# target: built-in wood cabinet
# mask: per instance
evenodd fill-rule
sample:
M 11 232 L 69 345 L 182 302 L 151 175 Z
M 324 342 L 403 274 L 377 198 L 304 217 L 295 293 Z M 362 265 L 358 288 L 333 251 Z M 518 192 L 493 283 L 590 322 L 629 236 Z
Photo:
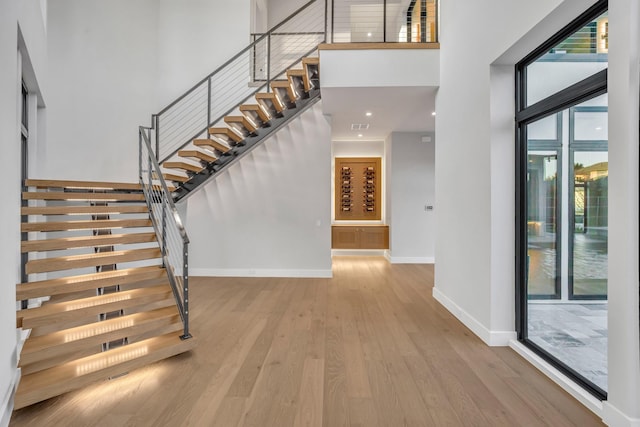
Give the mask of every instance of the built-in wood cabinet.
M 334 225 L 332 228 L 332 249 L 389 249 L 389 227 L 386 225 Z

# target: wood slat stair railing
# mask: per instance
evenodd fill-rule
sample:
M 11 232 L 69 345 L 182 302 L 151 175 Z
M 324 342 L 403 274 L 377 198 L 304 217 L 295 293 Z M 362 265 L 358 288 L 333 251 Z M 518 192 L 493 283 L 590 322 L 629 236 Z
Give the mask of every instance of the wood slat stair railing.
M 209 138 L 196 138 L 191 142 L 192 147 L 181 150 L 173 157 L 164 161 L 162 165 L 169 173 L 164 174 L 165 179 L 171 181 L 178 187 L 193 187 L 199 185 L 191 180 L 194 175 L 220 169 L 218 165 L 227 163 L 219 158 L 224 155 L 228 156 L 236 153 L 236 149 L 244 146 L 248 138 L 268 135 L 269 131 L 261 132 L 259 128 L 269 128 L 274 117 L 279 118 L 283 117 L 285 110 L 293 110 L 297 108 L 296 101 L 308 98 L 311 91 L 319 89 L 319 57 L 305 57 L 293 68 L 286 71 L 286 80 L 275 80 L 270 82 L 271 92 L 261 92 L 255 94 L 256 104 L 239 104 L 236 109 L 242 115 L 232 114 L 228 115 L 219 123 L 208 129 Z M 187 157 L 199 160 L 202 166 L 197 172 L 193 166 L 185 167 L 178 159 Z M 192 149 L 193 147 L 201 148 L 207 151 Z M 177 170 L 181 173 L 172 173 Z M 189 176 L 182 175 L 186 172 Z
M 29 301 L 29 308 L 17 311 L 17 326 L 31 331 L 22 348 L 19 364 L 22 375 L 15 397 L 15 410 L 23 407 L 192 349 L 195 344 L 194 338 L 181 340 L 182 321 L 161 260 L 161 253 L 139 184 L 85 181 L 51 180 L 27 180 L 23 199 L 30 204 L 21 209 L 24 220 L 20 231 L 32 239 L 22 241 L 21 252 L 30 255 L 23 268 L 29 280 L 16 286 L 16 301 Z M 48 274 L 55 272 L 56 277 L 36 278 L 34 274 Z M 113 342 L 122 342 L 122 346 L 112 347 Z M 135 263 L 123 268 L 121 263 Z M 117 234 L 110 233 L 117 228 Z

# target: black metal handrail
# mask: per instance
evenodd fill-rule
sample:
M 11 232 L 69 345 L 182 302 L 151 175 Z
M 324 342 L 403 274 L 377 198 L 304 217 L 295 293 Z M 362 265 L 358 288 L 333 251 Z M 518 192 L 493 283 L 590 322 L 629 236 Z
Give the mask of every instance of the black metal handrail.
M 326 41 L 326 1 L 311 0 L 252 42 L 215 70 L 206 76 L 160 111 L 152 116 L 152 128 L 155 132 L 155 157 L 161 163 L 173 156 L 193 140 L 206 133 L 207 129 L 224 118 L 241 104 L 263 89 L 270 90 L 270 82 L 282 76 L 286 70 L 317 49 L 318 45 Z M 256 59 L 264 60 L 266 64 L 266 78 L 255 78 Z M 286 46 L 279 46 L 275 37 L 283 37 L 286 33 L 289 37 Z M 291 57 L 290 50 L 295 52 L 295 57 Z M 306 32 L 308 37 L 299 37 Z
M 167 273 L 169 280 L 183 324 L 183 334 L 181 338 L 186 339 L 191 337 L 189 330 L 189 298 L 188 251 L 189 239 L 176 208 L 172 196 L 164 179 L 158 162 L 151 148 L 150 140 L 153 129 L 139 126 L 139 179 L 145 198 L 150 216 L 161 250 L 163 266 Z

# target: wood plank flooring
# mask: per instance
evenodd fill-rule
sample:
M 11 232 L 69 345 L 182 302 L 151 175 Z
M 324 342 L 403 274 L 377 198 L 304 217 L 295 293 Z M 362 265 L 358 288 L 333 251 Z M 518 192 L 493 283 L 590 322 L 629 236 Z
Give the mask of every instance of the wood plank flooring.
M 165 360 L 110 381 L 76 391 L 15 412 L 10 426 L 275 426 L 352 426 L 369 427 L 426 426 L 602 426 L 598 418 L 508 348 L 488 348 L 432 298 L 433 267 L 428 265 L 391 265 L 381 258 L 334 258 L 334 279 L 191 278 L 191 326 L 199 344 L 192 352 Z

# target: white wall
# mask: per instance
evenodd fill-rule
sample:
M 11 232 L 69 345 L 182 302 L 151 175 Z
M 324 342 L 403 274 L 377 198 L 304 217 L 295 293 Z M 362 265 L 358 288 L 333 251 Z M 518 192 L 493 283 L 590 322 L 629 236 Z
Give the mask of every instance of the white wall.
M 322 106 L 318 103 L 292 121 L 264 143 L 188 199 L 186 227 L 190 238 L 190 274 L 198 276 L 327 277 L 331 275 L 330 214 L 331 199 L 330 184 L 331 157 L 330 124 L 327 117 L 322 115 Z
M 390 193 L 392 197 L 390 204 L 390 213 L 391 220 L 387 222 L 390 227 L 390 262 L 395 263 L 433 263 L 435 247 L 435 213 L 436 205 L 433 211 L 427 211 L 425 206 L 434 206 L 435 200 L 435 164 L 435 139 L 433 134 L 398 132 L 392 132 L 391 137 L 391 149 L 392 157 L 386 161 L 390 163 Z M 431 142 L 422 142 L 423 135 L 431 138 Z
M 42 17 L 41 2 L 37 0 L 0 0 L 0 139 L 3 143 L 2 157 L 4 164 L 0 171 L 0 175 L 4 186 L 3 196 L 4 200 L 0 209 L 0 220 L 3 224 L 3 237 L 0 241 L 0 258 L 2 262 L 0 270 L 0 372 L 0 426 L 7 425 L 12 411 L 12 392 L 17 380 L 17 340 L 15 314 L 15 285 L 20 282 L 20 197 L 21 159 L 18 105 L 20 83 L 23 65 L 19 59 L 18 48 L 25 63 L 25 73 L 29 74 L 28 85 L 31 91 L 41 97 L 45 91 L 46 73 L 45 29 Z M 18 39 L 19 26 L 22 36 L 22 42 Z
M 640 78 L 639 56 L 640 44 L 640 6 L 636 0 L 622 0 L 609 3 L 610 22 L 608 87 L 609 95 L 609 215 L 608 346 L 608 401 L 605 405 L 604 419 L 609 425 L 622 426 L 640 426 L 640 356 L 638 251 L 639 243 L 638 238 L 639 174 L 639 134 L 638 130 Z
M 310 1 L 308 0 L 267 0 L 268 4 L 268 28 L 271 28 L 279 23 L 304 5 Z M 316 0 L 320 2 L 324 4 L 324 0 Z
M 322 88 L 347 87 L 438 87 L 440 80 L 440 51 L 436 49 L 405 49 L 363 50 L 356 49 L 352 50 L 320 50 L 320 59 L 322 66 Z
M 133 2 L 119 0 L 106 2 L 96 1 L 60 0 L 49 3 L 49 63 L 51 80 L 56 82 L 51 88 L 49 101 L 47 162 L 40 168 L 40 177 L 56 178 L 136 181 L 137 177 L 137 125 L 149 125 L 151 114 L 158 111 L 249 43 L 249 0 L 230 2 L 223 0 L 189 2 L 189 7 L 169 0 L 158 1 L 144 0 Z
M 506 91 L 493 101 L 491 91 L 491 64 L 513 44 L 559 4 L 559 0 L 546 0 L 533 3 L 522 0 L 478 1 L 467 0 L 462 2 L 442 2 L 441 7 L 440 87 L 436 101 L 436 129 L 438 137 L 436 148 L 436 203 L 438 218 L 435 256 L 437 260 L 434 295 L 488 343 L 505 345 L 513 335 L 514 299 L 497 302 L 494 295 L 508 295 L 513 293 L 513 281 L 506 274 L 495 278 L 491 271 L 513 271 L 513 248 L 504 243 L 514 225 L 512 220 L 498 223 L 492 221 L 494 215 L 512 210 L 514 205 L 513 192 L 504 191 L 504 186 L 491 187 L 493 181 L 508 185 L 513 182 L 513 174 L 509 172 L 514 156 L 508 154 L 513 146 L 512 131 L 497 139 L 492 133 L 492 107 L 494 101 L 501 105 L 513 106 L 513 97 Z M 502 155 L 511 159 L 504 165 L 500 155 L 492 160 L 492 152 L 504 148 Z M 474 43 L 478 38 L 478 23 L 483 23 L 482 43 Z M 513 114 L 511 110 L 509 127 L 513 127 Z M 495 310 L 505 314 L 497 316 L 492 314 Z

